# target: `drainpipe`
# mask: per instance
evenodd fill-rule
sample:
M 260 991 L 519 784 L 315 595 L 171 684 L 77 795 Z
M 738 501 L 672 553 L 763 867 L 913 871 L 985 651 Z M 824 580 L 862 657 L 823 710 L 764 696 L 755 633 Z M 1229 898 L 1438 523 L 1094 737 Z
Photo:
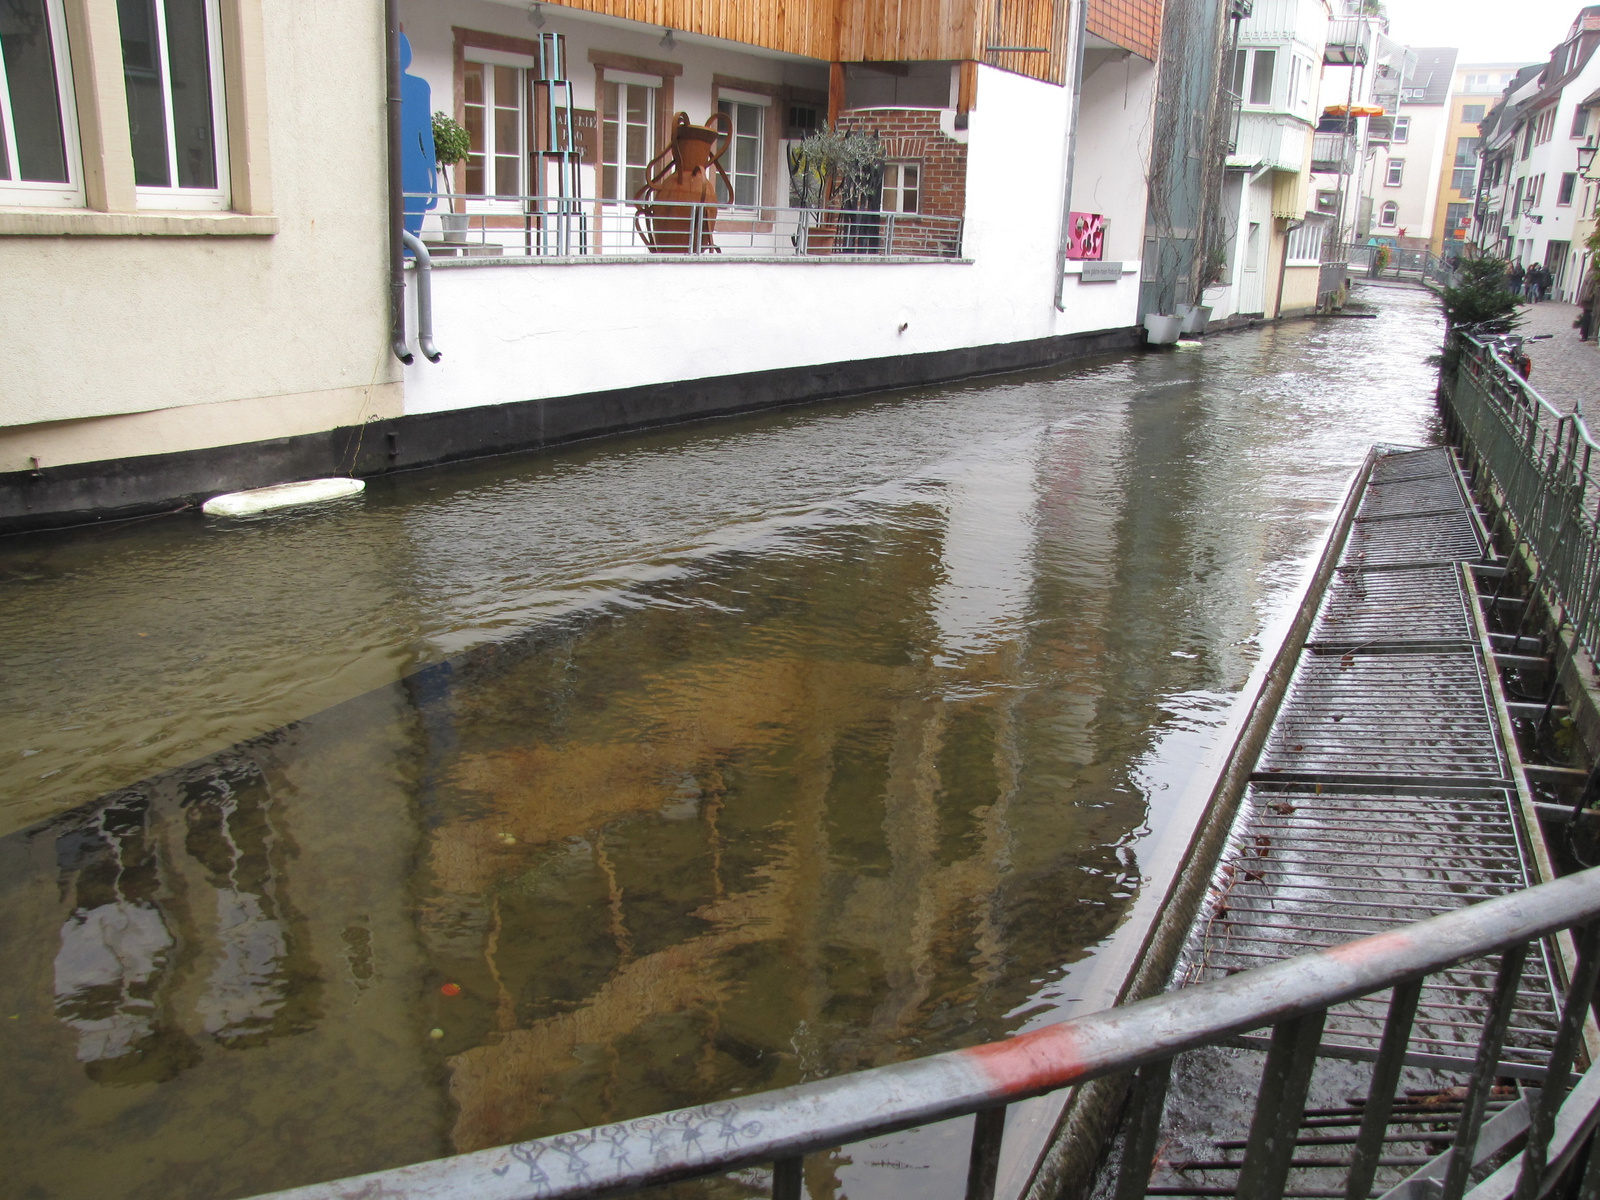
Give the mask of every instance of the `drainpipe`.
M 431 257 L 424 243 L 408 230 L 402 230 L 403 244 L 412 250 L 415 260 L 415 273 L 418 295 L 418 344 L 425 358 L 432 363 L 438 363 L 442 356 L 432 341 L 431 270 Z
M 1065 269 L 1071 240 L 1071 211 L 1077 135 L 1081 102 L 1086 36 L 1087 0 L 1077 0 L 1077 18 L 1075 23 L 1072 71 L 1073 77 L 1073 91 L 1067 133 L 1064 150 L 1065 162 L 1060 233 L 1056 258 L 1053 303 L 1057 311 L 1064 311 L 1063 295 L 1066 273 Z
M 402 364 L 410 365 L 414 360 L 407 344 L 405 326 L 404 234 L 404 204 L 402 186 L 401 70 L 399 45 L 400 35 L 398 0 L 385 0 L 387 95 L 388 216 L 390 261 L 389 284 L 391 315 L 391 350 Z

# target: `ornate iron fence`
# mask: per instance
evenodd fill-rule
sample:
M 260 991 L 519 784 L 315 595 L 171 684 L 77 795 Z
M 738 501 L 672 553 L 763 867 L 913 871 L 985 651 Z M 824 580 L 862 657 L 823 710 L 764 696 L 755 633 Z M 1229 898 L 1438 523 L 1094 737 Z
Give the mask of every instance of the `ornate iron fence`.
M 1570 624 L 1587 653 L 1600 659 L 1600 481 L 1595 478 L 1597 444 L 1580 412 L 1562 413 L 1519 376 L 1493 344 L 1473 336 L 1456 333 L 1461 362 L 1445 398 L 1471 450 L 1504 496 L 1505 516 L 1512 523 L 1514 535 L 1529 545 L 1539 568 L 1536 582 L 1555 620 Z
M 1547 1194 L 1586 1144 L 1600 1115 L 1600 1067 L 1592 1067 L 1570 1088 L 1600 958 L 1600 868 L 1355 941 L 993 1043 L 759 1094 L 278 1193 L 271 1200 L 338 1200 L 380 1196 L 397 1200 L 519 1200 L 602 1196 L 769 1163 L 776 1200 L 800 1200 L 803 1156 L 908 1127 L 976 1114 L 966 1189 L 967 1200 L 991 1200 L 995 1182 L 1007 1103 L 1116 1074 L 1137 1072 L 1117 1198 L 1132 1200 L 1147 1193 L 1168 1077 L 1175 1055 L 1270 1026 L 1271 1039 L 1235 1195 L 1250 1200 L 1270 1200 L 1283 1195 L 1328 1008 L 1345 1001 L 1393 990 L 1344 1195 L 1366 1200 L 1388 1135 L 1395 1094 L 1425 978 L 1460 964 L 1499 954 L 1485 1002 L 1470 1011 L 1484 1020 L 1475 1065 L 1461 1097 L 1451 1148 L 1411 1178 L 1441 1200 L 1460 1200 L 1497 1121 L 1486 1120 L 1529 945 L 1562 929 L 1584 926 L 1558 1032 L 1537 1095 L 1518 1101 L 1526 1148 L 1473 1189 L 1473 1200 L 1533 1199 Z M 1584 1177 L 1585 1197 L 1600 1187 L 1600 1154 L 1593 1154 Z

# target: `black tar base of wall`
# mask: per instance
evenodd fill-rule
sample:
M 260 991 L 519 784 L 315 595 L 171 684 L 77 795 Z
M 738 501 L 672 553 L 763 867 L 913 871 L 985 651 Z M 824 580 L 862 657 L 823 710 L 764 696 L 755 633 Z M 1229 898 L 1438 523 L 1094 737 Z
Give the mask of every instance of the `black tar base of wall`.
M 301 479 L 345 475 L 367 478 L 454 461 L 557 446 L 578 440 L 788 405 L 1056 364 L 1087 356 L 1130 350 L 1144 344 L 1141 328 L 1126 327 L 1089 333 L 926 353 L 723 376 L 388 419 L 312 434 L 197 450 L 0 473 L 0 534 L 118 520 L 193 506 L 217 494 Z

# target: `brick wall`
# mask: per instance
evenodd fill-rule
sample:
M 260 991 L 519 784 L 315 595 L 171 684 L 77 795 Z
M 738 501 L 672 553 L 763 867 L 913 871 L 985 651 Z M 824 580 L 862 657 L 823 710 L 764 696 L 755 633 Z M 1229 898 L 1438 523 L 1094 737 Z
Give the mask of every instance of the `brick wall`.
M 839 128 L 876 132 L 883 144 L 887 158 L 921 162 L 921 212 L 932 215 L 956 217 L 964 216 L 967 146 L 947 136 L 940 127 L 941 110 L 879 108 L 847 110 L 840 114 Z
M 1162 0 L 1088 0 L 1087 27 L 1089 31 L 1152 62 L 1156 60 L 1159 47 L 1162 15 Z

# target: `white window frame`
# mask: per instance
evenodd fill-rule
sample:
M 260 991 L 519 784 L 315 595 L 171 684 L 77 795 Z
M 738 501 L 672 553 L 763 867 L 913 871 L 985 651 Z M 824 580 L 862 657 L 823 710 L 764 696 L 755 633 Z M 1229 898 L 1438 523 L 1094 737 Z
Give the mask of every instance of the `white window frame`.
M 0 205 L 40 207 L 83 207 L 85 203 L 78 124 L 66 23 L 62 0 L 47 0 L 45 4 L 55 68 L 58 104 L 62 115 L 62 129 L 68 183 L 20 181 L 17 141 L 3 59 L 0 57 L 0 127 L 4 130 L 7 178 L 0 180 Z
M 921 160 L 887 160 L 884 165 L 884 182 L 881 201 L 883 211 L 896 213 L 915 214 L 922 211 L 923 187 L 922 171 L 923 167 Z M 916 195 L 916 206 L 909 209 L 903 207 L 905 194 L 909 191 Z M 916 173 L 915 185 L 908 188 L 905 184 L 905 173 L 908 168 Z M 890 182 L 890 168 L 894 168 L 894 184 Z
M 735 109 L 728 114 L 733 124 L 727 153 L 723 163 L 729 177 L 736 184 L 740 174 L 735 171 L 737 140 L 741 136 L 737 131 L 739 105 L 758 110 L 755 168 L 753 173 L 744 173 L 747 178 L 753 174 L 755 201 L 750 204 L 738 204 L 732 194 L 724 204 L 731 210 L 744 211 L 757 211 L 763 206 L 766 182 L 765 159 L 767 148 L 767 111 L 772 103 L 772 97 L 718 86 L 716 98 L 718 112 L 725 103 Z
M 529 72 L 535 65 L 534 57 L 513 52 L 467 45 L 462 52 L 463 65 L 471 63 L 483 67 L 501 67 L 516 70 L 518 170 L 517 198 L 495 197 L 496 145 L 495 96 L 493 72 L 484 72 L 484 194 L 495 198 L 465 201 L 466 212 L 523 212 L 522 195 L 528 194 L 530 185 L 529 138 Z
M 664 82 L 663 77 L 603 67 L 601 73 L 602 85 L 637 86 L 647 90 L 648 100 L 645 127 L 647 140 L 643 164 L 627 163 L 626 136 L 626 105 L 620 92 L 617 113 L 616 161 L 607 161 L 605 157 L 605 127 L 608 120 L 603 93 L 596 102 L 599 143 L 596 176 L 596 195 L 602 203 L 617 204 L 631 200 L 627 185 L 627 172 L 630 167 L 648 165 L 659 151 L 658 138 L 660 93 Z M 604 195 L 604 174 L 607 167 L 615 168 L 618 195 Z
M 1392 142 L 1399 144 L 1409 143 L 1409 128 L 1411 121 L 1411 116 L 1397 115 L 1394 119 L 1391 136 Z
M 227 211 L 231 203 L 229 180 L 231 158 L 229 153 L 220 6 L 219 0 L 204 0 L 213 128 L 213 146 L 217 186 L 211 189 L 178 187 L 177 142 L 171 94 L 171 75 L 168 59 L 165 2 L 154 0 L 153 6 L 161 67 L 159 73 L 164 111 L 169 177 L 175 182 L 168 186 L 136 186 L 135 191 L 137 208 L 144 209 L 199 211 Z
M 1378 226 L 1385 228 L 1397 228 L 1398 216 L 1398 203 L 1394 201 L 1389 201 L 1380 206 Z
M 1384 187 L 1403 187 L 1404 176 L 1405 158 L 1388 158 L 1386 168 L 1386 177 Z

